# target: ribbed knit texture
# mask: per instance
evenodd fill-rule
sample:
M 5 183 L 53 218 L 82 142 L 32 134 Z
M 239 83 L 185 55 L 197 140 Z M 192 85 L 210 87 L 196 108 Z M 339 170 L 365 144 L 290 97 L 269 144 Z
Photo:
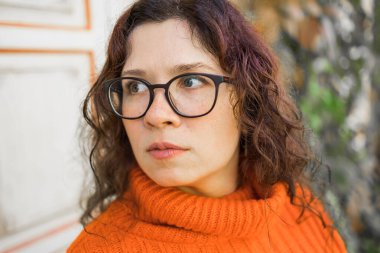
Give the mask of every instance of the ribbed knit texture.
M 107 210 L 86 227 L 68 249 L 68 252 L 113 252 L 177 252 L 230 252 L 243 253 L 247 252 L 264 253 L 326 253 L 330 252 L 337 253 L 346 252 L 344 244 L 338 233 L 329 227 L 324 228 L 319 218 L 307 210 L 301 221 L 296 221 L 301 209 L 291 204 L 284 185 L 280 183 L 274 186 L 271 195 L 265 199 L 260 199 L 250 187 L 245 186 L 232 193 L 221 198 L 211 198 L 193 195 L 181 191 L 175 188 L 161 187 L 144 174 L 140 169 L 134 169 L 130 175 L 130 190 L 124 194 L 124 198 L 113 202 Z M 313 207 L 319 210 L 323 209 L 315 200 Z M 324 213 L 324 219 L 329 222 L 327 217 Z

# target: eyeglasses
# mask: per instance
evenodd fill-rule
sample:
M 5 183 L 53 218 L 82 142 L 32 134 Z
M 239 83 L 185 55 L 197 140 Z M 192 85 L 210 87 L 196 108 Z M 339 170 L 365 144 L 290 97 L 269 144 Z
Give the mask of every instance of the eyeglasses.
M 152 84 L 140 78 L 132 77 L 121 77 L 105 81 L 104 85 L 107 89 L 109 102 L 115 114 L 120 117 L 126 119 L 137 119 L 143 117 L 149 109 L 155 96 L 154 89 L 161 88 L 165 90 L 165 96 L 174 112 L 181 116 L 189 118 L 201 117 L 211 112 L 215 105 L 218 95 L 219 85 L 224 82 L 229 83 L 230 78 L 224 76 L 202 73 L 186 73 L 174 77 L 165 84 Z

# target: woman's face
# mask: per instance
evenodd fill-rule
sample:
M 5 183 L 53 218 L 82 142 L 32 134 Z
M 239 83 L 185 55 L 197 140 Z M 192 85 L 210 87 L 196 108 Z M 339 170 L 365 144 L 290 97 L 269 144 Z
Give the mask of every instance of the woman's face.
M 236 189 L 238 177 L 239 141 L 240 133 L 230 100 L 233 85 L 221 83 L 216 105 L 210 113 L 204 116 L 196 118 L 187 118 L 177 115 L 170 106 L 164 95 L 164 89 L 155 89 L 155 96 L 152 104 L 144 117 L 133 120 L 122 120 L 132 147 L 137 163 L 148 176 L 159 185 L 167 187 L 173 186 L 190 193 L 216 197 L 225 195 Z M 147 23 L 137 26 L 129 37 L 130 47 L 129 55 L 123 68 L 123 76 L 132 76 L 141 78 L 153 84 L 163 84 L 168 82 L 171 78 L 180 74 L 191 72 L 198 72 L 222 75 L 226 75 L 221 68 L 216 58 L 206 51 L 192 35 L 188 25 L 184 20 L 171 19 L 164 22 L 156 23 Z

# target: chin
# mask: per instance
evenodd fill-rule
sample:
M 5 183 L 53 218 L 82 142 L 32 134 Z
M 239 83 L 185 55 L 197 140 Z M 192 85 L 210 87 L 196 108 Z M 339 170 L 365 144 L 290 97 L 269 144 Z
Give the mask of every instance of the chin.
M 163 187 L 175 187 L 189 185 L 195 180 L 190 179 L 192 178 L 182 169 L 174 168 L 158 168 L 153 171 L 147 172 L 146 173 L 149 177 L 159 185 Z

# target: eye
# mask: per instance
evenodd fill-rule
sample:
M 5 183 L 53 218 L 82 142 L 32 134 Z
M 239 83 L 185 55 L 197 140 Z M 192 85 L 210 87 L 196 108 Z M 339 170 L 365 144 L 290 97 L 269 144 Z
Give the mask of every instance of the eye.
M 203 86 L 208 84 L 208 81 L 204 78 L 202 76 L 198 76 L 194 75 L 195 76 L 187 76 L 182 78 L 181 83 L 183 87 L 188 88 L 199 88 Z
M 129 80 L 124 86 L 128 94 L 133 95 L 137 95 L 146 92 L 148 89 L 148 87 L 143 83 L 139 81 L 135 80 Z

